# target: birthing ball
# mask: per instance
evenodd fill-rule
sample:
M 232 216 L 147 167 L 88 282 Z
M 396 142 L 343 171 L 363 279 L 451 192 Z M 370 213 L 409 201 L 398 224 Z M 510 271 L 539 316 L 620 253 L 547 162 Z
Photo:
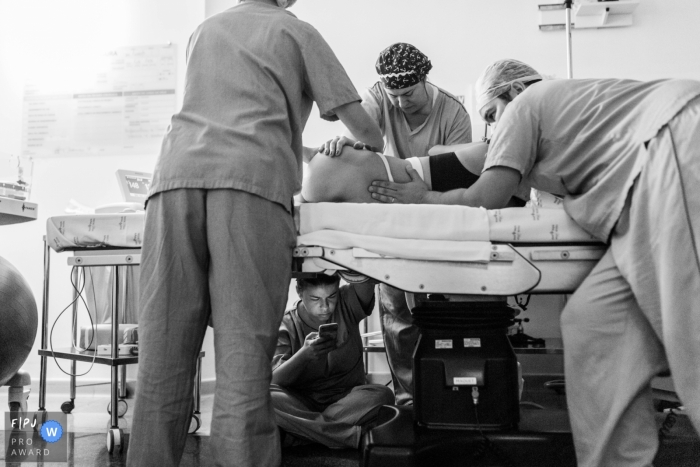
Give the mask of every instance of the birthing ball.
M 26 360 L 33 346 L 37 331 L 38 319 L 36 302 L 32 292 L 27 282 L 17 269 L 8 261 L 0 256 L 0 386 L 6 383 L 19 370 Z

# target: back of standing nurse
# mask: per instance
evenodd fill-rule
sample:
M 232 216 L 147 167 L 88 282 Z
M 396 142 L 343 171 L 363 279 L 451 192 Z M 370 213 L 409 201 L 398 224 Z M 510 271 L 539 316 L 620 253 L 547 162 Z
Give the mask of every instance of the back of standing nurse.
M 187 49 L 186 85 L 182 109 L 174 116 L 164 139 L 149 196 L 141 264 L 140 329 L 140 361 L 132 432 L 127 462 L 129 466 L 178 466 L 183 454 L 192 407 L 196 363 L 210 318 L 213 325 L 217 379 L 209 447 L 216 466 L 277 466 L 281 464 L 280 445 L 268 389 L 271 381 L 271 364 L 291 278 L 291 257 L 296 238 L 291 209 L 293 195 L 300 190 L 302 154 L 302 132 L 315 100 L 323 119 L 339 119 L 370 144 L 382 145 L 380 131 L 360 105 L 360 97 L 327 43 L 313 27 L 286 11 L 288 0 L 249 0 L 204 21 L 191 36 Z

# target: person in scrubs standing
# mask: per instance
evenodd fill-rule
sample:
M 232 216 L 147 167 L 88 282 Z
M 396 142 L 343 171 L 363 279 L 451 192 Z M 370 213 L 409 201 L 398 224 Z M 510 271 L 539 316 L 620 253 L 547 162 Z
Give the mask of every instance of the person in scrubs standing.
M 609 246 L 607 252 L 570 299 L 560 317 L 564 344 L 567 399 L 579 466 L 651 466 L 659 444 L 650 386 L 651 378 L 670 369 L 676 390 L 695 428 L 700 431 L 700 314 L 697 310 L 700 294 L 700 82 L 688 80 L 637 81 L 610 79 L 538 81 L 539 75 L 529 66 L 514 60 L 502 60 L 488 67 L 477 82 L 478 111 L 488 124 L 496 125 L 482 175 L 471 188 L 443 193 L 428 192 L 418 179 L 403 185 L 380 182 L 369 188 L 380 201 L 455 204 L 501 208 L 521 183 L 563 197 L 565 211 L 582 227 Z
M 384 141 L 384 154 L 403 159 L 426 156 L 432 147 L 440 145 L 447 146 L 472 142 L 471 119 L 463 105 L 451 94 L 427 81 L 427 74 L 433 68 L 430 59 L 412 45 L 405 43 L 395 43 L 381 52 L 375 66 L 381 80 L 362 93 L 362 105 L 381 129 Z M 412 373 L 412 356 L 418 337 L 418 329 L 414 324 L 403 291 L 380 283 L 379 298 L 379 308 L 387 357 L 392 375 L 397 405 L 411 404 L 413 396 Z M 337 137 L 329 141 L 321 148 L 321 152 L 332 157 L 340 155 L 343 145 L 353 145 L 360 141 L 358 148 L 369 144 L 349 129 L 346 135 Z
M 185 92 L 182 110 L 175 114 L 163 142 L 149 194 L 141 266 L 140 329 L 140 360 L 133 425 L 127 463 L 131 466 L 179 466 L 193 405 L 193 390 L 196 362 L 210 318 L 214 329 L 216 384 L 210 446 L 215 465 L 278 466 L 281 462 L 279 436 L 270 399 L 271 362 L 287 298 L 291 272 L 292 250 L 296 242 L 291 197 L 300 190 L 302 155 L 302 132 L 315 101 L 324 119 L 338 119 L 371 144 L 381 144 L 381 132 L 360 105 L 360 96 L 327 43 L 315 29 L 284 9 L 294 1 L 249 0 L 204 21 L 191 36 L 188 46 Z

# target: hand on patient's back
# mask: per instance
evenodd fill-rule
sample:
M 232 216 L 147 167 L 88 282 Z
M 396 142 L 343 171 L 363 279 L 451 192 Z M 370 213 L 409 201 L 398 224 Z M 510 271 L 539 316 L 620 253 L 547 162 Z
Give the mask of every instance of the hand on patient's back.
M 379 149 L 371 146 L 363 142 L 354 140 L 345 136 L 336 136 L 336 137 L 328 141 L 318 148 L 318 152 L 326 155 L 330 157 L 336 157 L 341 155 L 344 146 L 351 146 L 355 149 L 360 150 L 369 150 L 377 153 Z
M 337 348 L 337 343 L 335 339 L 327 338 L 328 337 L 320 338 L 317 332 L 312 332 L 306 336 L 303 347 L 300 351 L 304 351 L 309 359 L 317 359 L 325 357 L 329 353 Z
M 407 164 L 406 170 L 412 181 L 405 183 L 400 183 L 378 180 L 373 181 L 368 189 L 371 193 L 373 199 L 386 203 L 421 204 L 429 190 L 427 185 L 421 178 L 417 171 Z
M 319 153 L 321 153 L 331 157 L 336 157 L 340 155 L 344 146 L 355 146 L 358 142 L 349 138 L 345 136 L 336 136 L 319 147 Z

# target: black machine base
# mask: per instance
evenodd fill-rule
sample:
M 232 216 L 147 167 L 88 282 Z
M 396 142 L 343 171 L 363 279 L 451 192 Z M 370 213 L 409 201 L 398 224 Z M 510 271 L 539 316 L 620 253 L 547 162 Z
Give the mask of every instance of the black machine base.
M 385 406 L 380 409 L 378 425 L 363 436 L 361 447 L 361 467 L 368 467 L 473 467 L 479 466 L 500 467 L 576 467 L 576 461 L 567 411 L 549 410 L 521 410 L 519 429 L 496 431 L 456 430 L 425 428 L 415 425 L 412 407 L 401 407 Z

